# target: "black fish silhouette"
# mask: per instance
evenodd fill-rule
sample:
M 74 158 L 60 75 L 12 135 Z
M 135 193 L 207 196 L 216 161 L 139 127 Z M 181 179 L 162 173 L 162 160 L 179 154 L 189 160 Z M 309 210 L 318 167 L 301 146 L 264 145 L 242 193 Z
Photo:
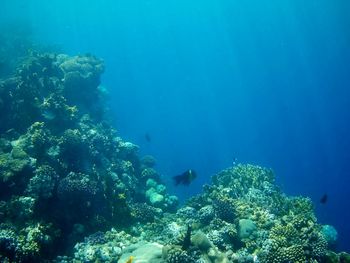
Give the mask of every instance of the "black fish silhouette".
M 148 132 L 147 134 L 146 132 L 145 137 L 145 138 L 147 142 L 151 142 L 151 138 Z
M 190 169 L 179 175 L 173 177 L 175 185 L 176 186 L 180 184 L 187 185 L 189 185 L 196 177 L 197 176 L 195 171 L 191 169 Z
M 322 204 L 326 204 L 328 200 L 328 196 L 329 195 L 325 194 L 321 197 L 320 202 Z
M 184 238 L 182 246 L 182 250 L 186 250 L 190 247 L 191 243 L 191 235 L 192 229 L 191 225 L 188 225 L 186 234 Z

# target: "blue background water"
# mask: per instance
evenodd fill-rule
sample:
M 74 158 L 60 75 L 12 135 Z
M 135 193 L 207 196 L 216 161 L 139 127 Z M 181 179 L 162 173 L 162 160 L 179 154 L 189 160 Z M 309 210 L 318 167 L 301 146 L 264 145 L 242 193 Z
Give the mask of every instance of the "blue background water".
M 158 161 L 158 169 L 173 192 L 186 198 L 200 191 L 202 186 L 216 172 L 231 165 L 236 158 L 241 162 L 249 162 L 274 168 L 278 182 L 288 194 L 309 196 L 313 199 L 320 222 L 334 225 L 339 231 L 339 249 L 350 251 L 349 161 L 350 139 L 350 1 L 302 0 L 281 1 L 187 0 L 103 0 L 95 1 L 77 0 L 25 1 L 1 0 L 1 20 L 6 22 L 20 19 L 31 26 L 36 37 L 42 42 L 59 44 L 70 54 L 89 52 L 105 59 L 107 69 L 103 77 L 103 84 L 110 92 L 110 103 L 117 127 L 123 137 L 141 146 L 141 153 L 154 155 Z M 170 177 L 189 168 L 197 170 L 199 177 L 190 188 L 172 188 Z M 330 198 L 326 205 L 321 205 L 318 200 L 326 192 Z M 145 140 L 145 133 L 150 134 L 151 142 Z

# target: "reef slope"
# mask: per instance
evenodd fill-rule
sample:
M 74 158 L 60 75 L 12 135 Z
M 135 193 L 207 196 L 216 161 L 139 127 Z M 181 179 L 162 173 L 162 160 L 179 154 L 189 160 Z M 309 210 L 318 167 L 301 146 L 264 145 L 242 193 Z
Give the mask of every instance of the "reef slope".
M 297 262 L 350 262 L 348 253 L 337 254 L 331 251 L 336 241 L 336 231 L 332 226 L 318 224 L 310 198 L 286 196 L 276 185 L 274 174 L 270 169 L 248 164 L 239 164 L 224 170 L 213 176 L 211 184 L 204 186 L 203 193 L 192 198 L 183 206 L 178 208 L 178 198 L 169 194 L 158 172 L 154 169 L 155 161 L 151 156 L 139 157 L 137 146 L 120 138 L 106 117 L 107 107 L 105 102 L 106 92 L 100 85 L 100 77 L 104 70 L 103 61 L 91 55 L 79 56 L 32 52 L 20 59 L 16 59 L 16 70 L 10 75 L 7 70 L 0 83 L 0 261 L 5 262 L 162 262 L 270 262 L 274 263 Z

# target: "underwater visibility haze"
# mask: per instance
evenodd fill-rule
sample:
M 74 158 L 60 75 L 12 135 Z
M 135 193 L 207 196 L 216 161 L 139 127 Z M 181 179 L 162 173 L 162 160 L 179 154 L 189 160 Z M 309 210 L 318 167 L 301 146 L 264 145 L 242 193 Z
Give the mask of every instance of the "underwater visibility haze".
M 350 262 L 350 254 L 350 179 L 350 1 L 305 1 L 169 0 L 79 0 L 73 1 L 1 0 L 0 7 L 0 262 L 190 262 Z

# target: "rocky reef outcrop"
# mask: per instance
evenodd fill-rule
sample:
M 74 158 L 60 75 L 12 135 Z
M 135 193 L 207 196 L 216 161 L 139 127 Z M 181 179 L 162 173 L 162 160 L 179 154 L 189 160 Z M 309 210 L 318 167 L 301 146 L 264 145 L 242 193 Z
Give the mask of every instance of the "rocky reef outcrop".
M 138 147 L 132 143 L 124 141 L 105 119 L 106 106 L 103 99 L 104 94 L 100 87 L 100 76 L 104 70 L 103 61 L 91 55 L 70 57 L 68 55 L 32 52 L 17 64 L 15 72 L 9 76 L 0 80 L 0 180 L 0 261 L 19 262 L 37 262 L 52 258 L 59 253 L 64 253 L 85 237 L 98 231 L 105 231 L 113 227 L 119 228 L 130 227 L 132 223 L 153 221 L 165 212 L 175 211 L 178 199 L 168 195 L 159 175 L 150 162 L 150 157 L 142 159 L 138 156 Z M 152 180 L 162 198 L 147 195 L 147 180 Z
M 294 197 L 285 195 L 275 184 L 275 177 L 272 170 L 255 165 L 245 164 L 239 164 L 219 172 L 212 179 L 212 184 L 205 186 L 202 194 L 193 197 L 175 213 L 169 213 L 156 220 L 141 224 L 135 224 L 128 233 L 112 230 L 100 235 L 104 238 L 97 244 L 92 243 L 89 238 L 75 246 L 74 257 L 59 257 L 56 262 L 114 262 L 125 263 L 131 257 L 137 262 L 153 262 L 176 263 L 184 262 L 203 263 L 217 263 L 221 262 L 250 263 L 259 262 L 263 263 L 308 262 L 320 263 L 337 262 L 350 262 L 349 254 L 332 252 L 330 248 L 336 237 L 336 231 L 332 226 L 319 224 L 314 214 L 311 199 L 304 197 Z

